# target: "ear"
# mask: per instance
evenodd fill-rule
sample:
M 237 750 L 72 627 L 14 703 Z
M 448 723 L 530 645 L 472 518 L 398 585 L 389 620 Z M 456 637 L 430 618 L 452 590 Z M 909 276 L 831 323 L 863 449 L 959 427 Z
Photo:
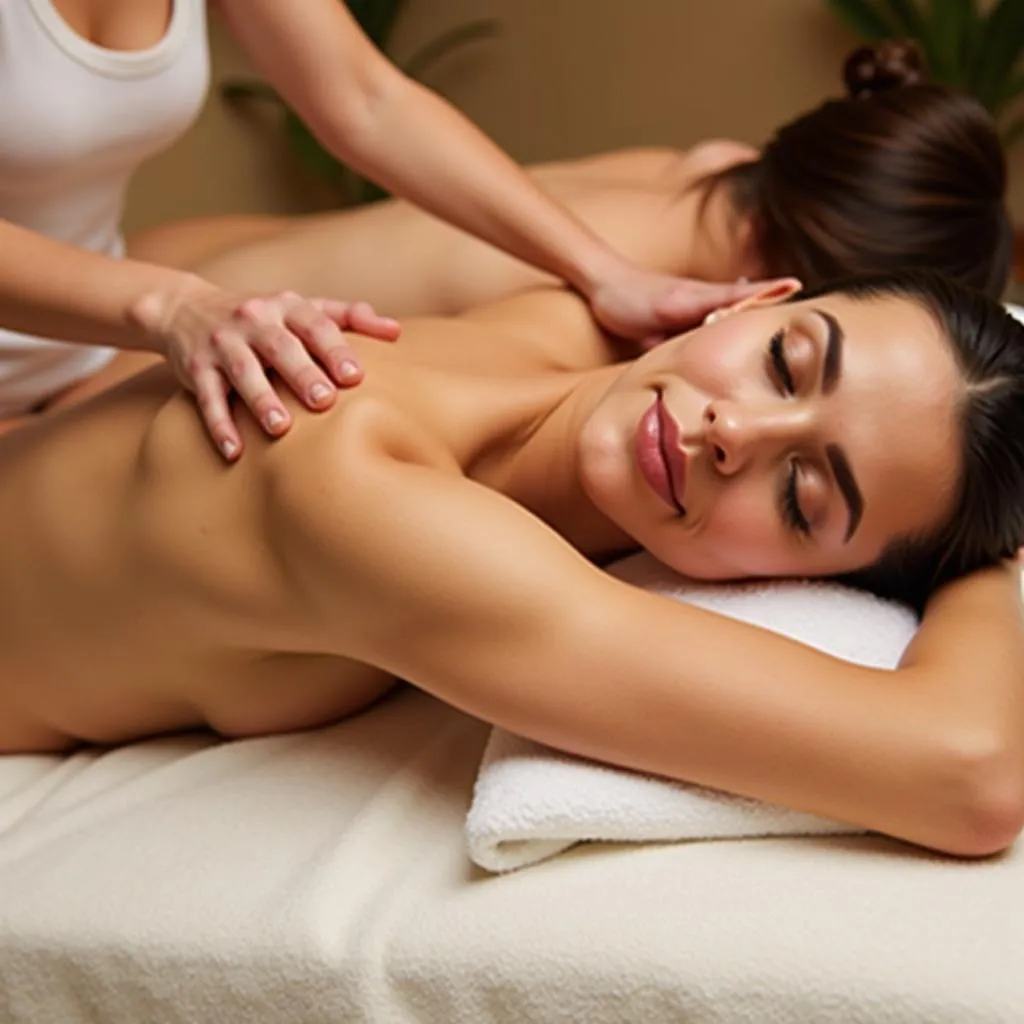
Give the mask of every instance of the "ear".
M 711 323 L 727 315 L 763 306 L 775 305 L 787 299 L 801 290 L 802 284 L 797 278 L 782 278 L 769 282 L 755 292 L 728 306 L 712 311 L 704 320 L 705 324 Z

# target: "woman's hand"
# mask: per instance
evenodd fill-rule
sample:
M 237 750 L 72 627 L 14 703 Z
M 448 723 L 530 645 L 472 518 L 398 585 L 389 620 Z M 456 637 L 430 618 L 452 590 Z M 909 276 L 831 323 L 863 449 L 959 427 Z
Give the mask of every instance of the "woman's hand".
M 691 328 L 703 322 L 709 313 L 760 293 L 776 283 L 771 281 L 716 283 L 672 276 L 627 265 L 593 287 L 588 296 L 595 318 L 609 331 L 618 336 L 637 341 L 648 347 L 663 341 L 669 334 Z
M 347 387 L 360 383 L 363 370 L 342 331 L 350 330 L 391 342 L 401 333 L 397 321 L 379 315 L 365 302 L 350 303 L 328 299 L 307 299 L 289 291 L 266 296 L 238 296 L 196 278 L 173 294 L 148 294 L 137 305 L 133 314 L 153 339 L 153 347 L 166 357 L 182 385 L 194 394 L 202 417 L 219 451 L 230 461 L 241 456 L 242 442 L 228 407 L 229 391 L 236 391 L 269 436 L 278 437 L 290 428 L 290 415 L 269 381 L 267 371 L 273 368 L 308 408 L 317 412 L 332 406 L 337 386 Z

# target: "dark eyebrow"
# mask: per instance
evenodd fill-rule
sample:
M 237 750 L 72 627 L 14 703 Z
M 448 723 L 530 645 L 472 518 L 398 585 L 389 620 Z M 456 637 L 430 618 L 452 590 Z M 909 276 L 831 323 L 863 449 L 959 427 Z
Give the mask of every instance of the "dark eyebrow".
M 824 394 L 830 394 L 835 388 L 841 372 L 843 343 L 845 337 L 843 329 L 835 317 L 824 310 L 815 309 L 812 311 L 825 321 L 828 331 L 825 356 L 823 361 L 821 389 Z
M 838 487 L 848 509 L 849 521 L 844 543 L 850 541 L 862 518 L 864 506 L 863 497 L 852 471 L 844 451 L 838 444 L 828 444 L 825 451 Z

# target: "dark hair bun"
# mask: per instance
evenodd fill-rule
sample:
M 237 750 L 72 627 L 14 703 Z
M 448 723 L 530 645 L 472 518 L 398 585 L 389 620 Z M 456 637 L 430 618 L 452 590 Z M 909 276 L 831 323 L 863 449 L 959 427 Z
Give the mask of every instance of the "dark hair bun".
M 916 42 L 909 40 L 897 41 L 887 40 L 874 45 L 861 46 L 849 55 L 844 65 L 843 76 L 847 90 L 852 98 L 864 98 L 883 91 L 922 83 L 925 79 L 925 62 L 920 48 Z

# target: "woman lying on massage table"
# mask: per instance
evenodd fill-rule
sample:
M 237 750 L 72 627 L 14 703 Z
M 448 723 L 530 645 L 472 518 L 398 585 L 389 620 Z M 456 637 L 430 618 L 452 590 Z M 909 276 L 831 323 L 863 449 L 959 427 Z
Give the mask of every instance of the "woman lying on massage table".
M 65 750 L 80 741 L 111 743 L 202 725 L 234 737 L 313 727 L 358 712 L 401 678 L 484 720 L 569 751 L 822 814 L 957 854 L 987 854 L 1011 843 L 1024 822 L 1024 654 L 1013 556 L 1024 524 L 1024 330 L 993 301 L 933 277 L 901 275 L 781 303 L 783 288 L 626 363 L 571 293 L 532 292 L 454 319 L 409 320 L 401 347 L 352 338 L 368 369 L 365 382 L 325 414 L 301 414 L 287 437 L 271 443 L 240 407 L 249 455 L 230 467 L 214 452 L 190 401 L 164 367 L 0 439 L 0 750 Z M 895 674 L 853 666 L 782 638 L 616 582 L 593 564 L 640 546 L 693 578 L 852 575 L 915 602 L 937 583 L 918 636 Z
M 576 216 L 635 262 L 677 277 L 723 282 L 795 273 L 808 287 L 851 274 L 924 266 L 999 296 L 1008 277 L 1013 237 L 1005 207 L 1006 169 L 998 134 L 990 116 L 974 99 L 925 83 L 912 45 L 890 43 L 853 52 L 844 68 L 848 97 L 830 101 L 783 126 L 760 153 L 745 144 L 716 140 L 685 151 L 631 150 L 532 170 L 538 181 Z M 196 271 L 203 280 L 246 294 L 292 289 L 301 294 L 365 298 L 390 316 L 450 315 L 554 280 L 403 202 L 306 218 L 218 217 L 168 225 L 128 240 L 130 256 Z M 56 411 L 100 391 L 159 357 L 123 352 L 109 366 L 50 402 L 46 411 Z
M 715 140 L 685 151 L 634 150 L 532 169 L 537 180 L 576 215 L 633 260 L 666 273 L 711 281 L 754 280 L 791 273 L 811 287 L 842 276 L 924 266 L 998 296 L 1006 284 L 1012 252 L 1012 233 L 1005 207 L 1006 169 L 998 135 L 990 116 L 974 99 L 923 82 L 915 51 L 908 45 L 888 44 L 852 53 L 846 68 L 847 97 L 830 101 L 781 127 L 761 152 L 741 143 Z M 553 279 L 400 201 L 307 218 L 221 217 L 161 227 L 128 242 L 139 257 L 186 266 L 226 287 L 264 291 L 290 287 L 304 294 L 362 296 L 390 315 L 450 315 Z

